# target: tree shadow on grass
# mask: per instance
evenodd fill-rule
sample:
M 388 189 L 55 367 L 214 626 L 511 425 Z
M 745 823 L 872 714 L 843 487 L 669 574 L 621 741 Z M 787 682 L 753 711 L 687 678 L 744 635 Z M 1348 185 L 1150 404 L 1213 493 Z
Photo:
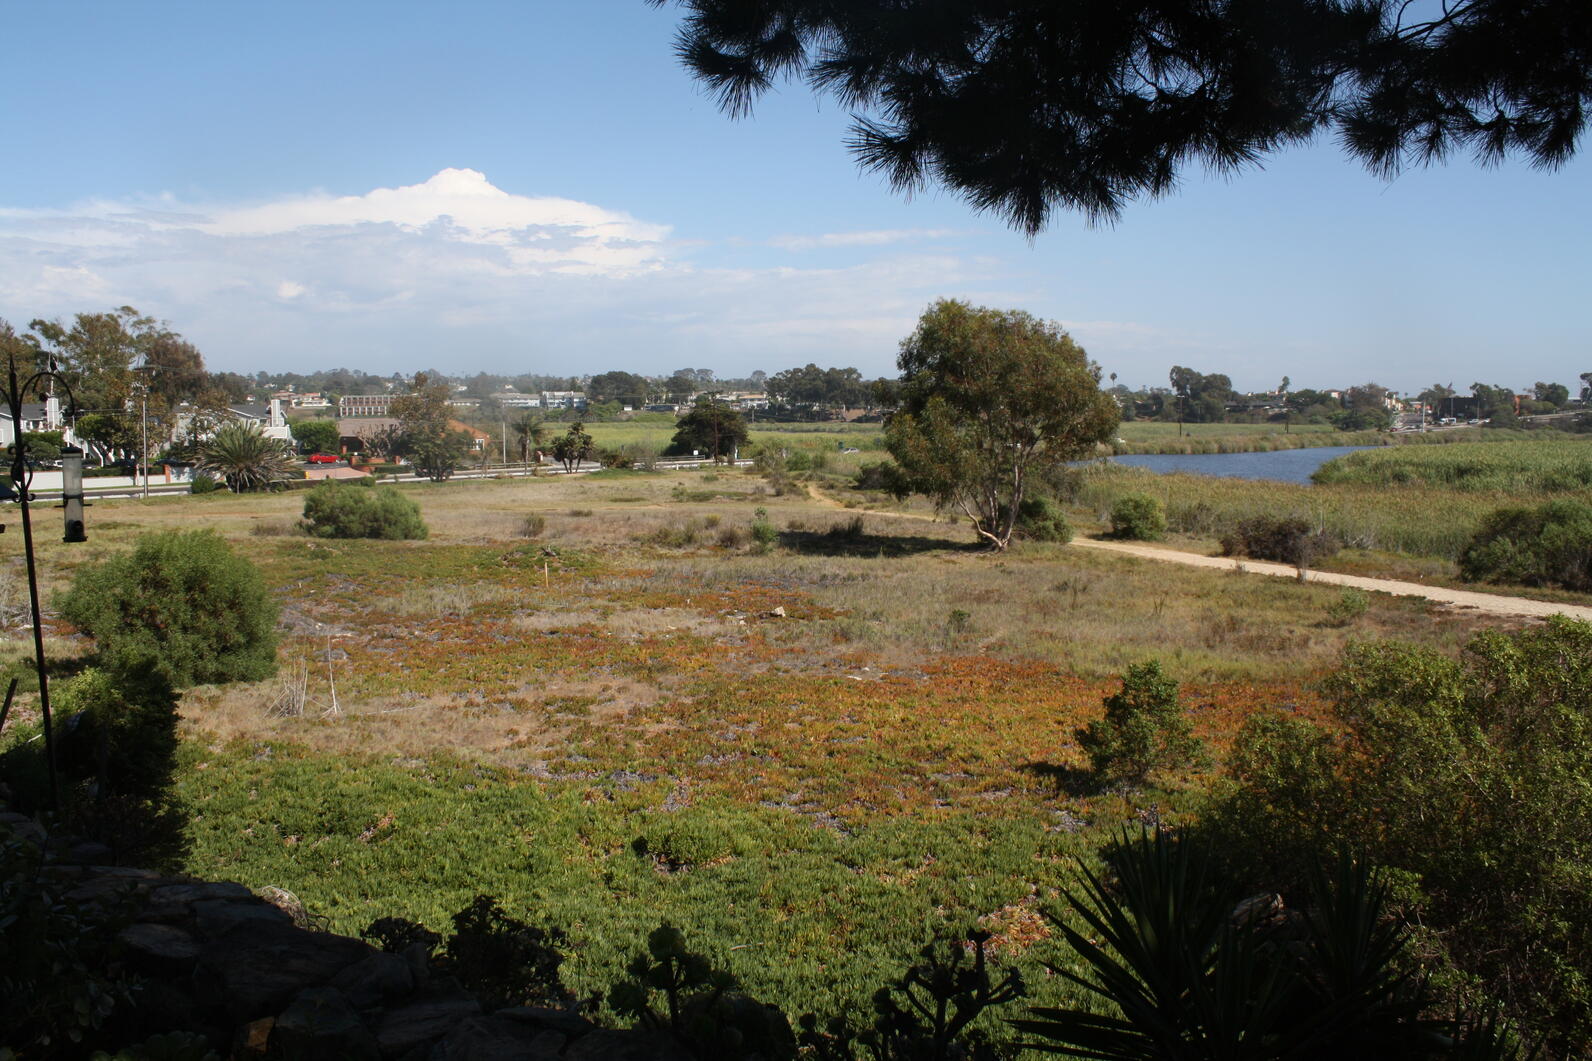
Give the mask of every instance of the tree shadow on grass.
M 779 532 L 779 545 L 793 552 L 806 555 L 876 557 L 902 557 L 930 552 L 981 553 L 989 551 L 978 543 L 918 535 L 872 533 L 863 528 L 860 519 L 839 523 L 825 530 L 789 529 Z
M 1099 794 L 1104 788 L 1096 774 L 1089 769 L 1077 766 L 1039 761 L 1032 761 L 1022 765 L 1021 769 L 1032 776 L 1050 781 L 1054 786 L 1055 794 L 1073 797 L 1081 797 Z

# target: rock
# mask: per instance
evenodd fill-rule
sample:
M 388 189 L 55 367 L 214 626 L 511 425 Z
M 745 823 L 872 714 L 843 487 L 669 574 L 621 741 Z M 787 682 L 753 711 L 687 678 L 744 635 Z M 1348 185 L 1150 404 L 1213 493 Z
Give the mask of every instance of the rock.
M 297 928 L 310 928 L 309 915 L 304 905 L 292 892 L 272 886 L 266 886 L 258 890 L 258 897 L 285 913 Z
M 225 1027 L 213 1027 L 210 1017 L 197 1004 L 190 993 L 171 981 L 186 983 L 185 979 L 174 977 L 169 979 L 145 975 L 138 986 L 133 1011 L 122 1015 L 122 1029 L 133 1039 L 179 1029 L 185 1032 L 204 1035 L 221 1045 L 226 1043 L 229 1033 Z
M 230 1057 L 234 1061 L 260 1061 L 265 1058 L 270 1035 L 275 1023 L 275 1017 L 266 1017 L 248 1023 L 240 1027 L 235 1037 Z
M 376 1007 L 385 1001 L 406 995 L 414 989 L 415 981 L 409 963 L 402 956 L 377 951 L 341 971 L 329 984 L 341 991 L 353 1006 L 362 1010 Z
M 557 1031 L 572 1039 L 595 1030 L 596 1026 L 576 1012 L 545 1007 L 521 1006 L 497 1010 L 493 1016 Z
M 83 904 L 101 903 L 107 900 L 115 900 L 148 890 L 147 882 L 141 882 L 134 879 L 115 877 L 95 877 L 91 876 L 66 894 L 68 900 Z
M 190 932 L 172 925 L 141 923 L 135 923 L 122 930 L 117 937 L 129 949 L 132 965 L 152 976 L 176 978 L 190 975 L 201 952 L 200 944 Z
M 305 989 L 276 1020 L 268 1039 L 267 1057 L 287 1061 L 375 1061 L 379 1056 L 375 1039 L 340 992 L 332 987 Z
M 229 930 L 204 944 L 195 977 L 203 999 L 223 1007 L 234 1021 L 248 1021 L 280 1011 L 300 990 L 324 985 L 344 969 L 372 953 L 371 948 L 356 939 L 300 930 L 281 920 L 251 920 L 236 921 Z
M 468 1018 L 457 1026 L 430 1054 L 431 1061 L 558 1061 L 567 1038 L 558 1032 L 494 1015 Z
M 96 865 L 109 861 L 113 853 L 111 848 L 106 844 L 90 841 L 83 841 L 70 846 L 62 857 L 64 861 L 79 865 Z
M 796 1039 L 785 1014 L 776 1006 L 763 1003 L 741 992 L 728 991 L 698 994 L 687 1000 L 683 1008 L 688 1026 L 707 1017 L 706 1025 L 733 1031 L 746 1055 L 760 1057 L 795 1056 Z
M 785 618 L 786 614 L 785 609 L 781 606 L 777 606 L 768 613 L 768 617 L 773 618 Z
M 288 915 L 271 904 L 251 898 L 251 902 L 216 899 L 202 900 L 194 903 L 192 907 L 200 933 L 206 938 L 215 938 L 222 935 L 240 921 L 264 921 L 288 925 L 292 923 Z
M 434 992 L 406 1005 L 388 1010 L 381 1017 L 376 1034 L 382 1057 L 399 1057 L 449 1033 L 457 1024 L 480 1013 L 479 1003 L 472 997 L 456 988 Z
M 230 882 L 209 883 L 197 882 L 162 885 L 153 889 L 151 901 L 160 904 L 180 904 L 212 899 L 254 899 L 253 893 L 244 885 Z
M 417 984 L 423 984 L 430 981 L 430 967 L 431 945 L 421 940 L 410 944 L 401 951 L 400 955 L 409 966 L 413 981 Z
M 692 1055 L 671 1037 L 661 1033 L 600 1029 L 571 1043 L 563 1055 L 564 1061 L 694 1061 Z

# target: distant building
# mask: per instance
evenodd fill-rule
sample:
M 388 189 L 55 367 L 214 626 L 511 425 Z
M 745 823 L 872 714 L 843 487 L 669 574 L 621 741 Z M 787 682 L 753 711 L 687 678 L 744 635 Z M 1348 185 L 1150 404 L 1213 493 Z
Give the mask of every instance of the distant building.
M 347 395 L 339 397 L 338 414 L 340 418 L 359 417 L 382 417 L 390 415 L 391 404 L 398 395 L 389 393 L 376 395 Z
M 227 410 L 233 420 L 257 425 L 266 437 L 291 442 L 292 435 L 282 411 L 282 401 L 273 397 L 268 403 L 229 406 Z
M 584 410 L 588 404 L 586 395 L 582 392 L 574 391 L 543 391 L 540 396 L 543 408 L 556 409 Z
M 27 433 L 63 430 L 66 443 L 75 444 L 69 429 L 65 427 L 61 415 L 59 400 L 52 396 L 44 402 L 23 403 L 21 407 L 21 433 Z M 9 408 L 0 408 L 0 446 L 13 445 L 17 439 L 17 425 L 13 424 Z
M 540 395 L 524 394 L 511 389 L 506 389 L 493 395 L 493 397 L 503 409 L 529 409 L 542 407 L 542 400 Z

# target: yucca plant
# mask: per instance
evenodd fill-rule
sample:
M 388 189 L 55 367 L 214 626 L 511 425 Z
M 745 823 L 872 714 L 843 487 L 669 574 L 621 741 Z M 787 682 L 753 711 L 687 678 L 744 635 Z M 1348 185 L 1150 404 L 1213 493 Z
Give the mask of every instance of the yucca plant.
M 287 478 L 293 464 L 282 442 L 265 436 L 257 425 L 235 422 L 222 426 L 211 439 L 200 446 L 198 468 L 200 472 L 223 480 L 233 492 L 250 492 L 260 490 Z
M 1341 858 L 1334 873 L 1317 874 L 1307 910 L 1293 914 L 1280 901 L 1242 902 L 1215 880 L 1208 856 L 1191 844 L 1160 831 L 1122 838 L 1108 855 L 1113 881 L 1084 870 L 1081 891 L 1063 893 L 1089 935 L 1058 922 L 1061 934 L 1088 966 L 1083 975 L 1060 967 L 1051 970 L 1097 998 L 1094 1009 L 1036 1008 L 1013 1025 L 1030 1036 L 1027 1046 L 1040 1051 L 1100 1061 L 1207 1061 L 1359 1059 L 1514 1058 L 1519 1052 L 1496 1023 L 1440 1020 L 1426 1016 L 1436 1001 L 1423 980 L 1403 967 L 1406 929 L 1387 913 L 1387 889 L 1364 864 Z

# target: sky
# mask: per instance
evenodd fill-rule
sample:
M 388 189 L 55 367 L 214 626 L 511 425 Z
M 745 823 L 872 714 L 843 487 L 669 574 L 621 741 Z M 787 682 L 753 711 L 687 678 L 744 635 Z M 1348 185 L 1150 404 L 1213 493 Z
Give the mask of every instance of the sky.
M 131 305 L 195 341 L 213 370 L 415 372 L 581 375 L 617 369 L 661 376 L 691 366 L 729 378 L 816 362 L 894 376 L 897 345 L 935 298 L 957 298 L 1059 321 L 1119 383 L 1164 386 L 1172 364 L 1228 374 L 1240 389 L 1338 387 L 1371 381 L 1402 391 L 1478 381 L 1524 389 L 1539 380 L 1572 385 L 1592 364 L 1592 159 L 1544 173 L 1518 163 L 1482 169 L 1463 159 L 1382 181 L 1324 142 L 1280 154 L 1232 179 L 1191 170 L 1171 197 L 1134 204 L 1108 228 L 1064 214 L 1034 240 L 935 188 L 906 199 L 857 166 L 843 145 L 849 112 L 792 84 L 764 97 L 750 119 L 727 119 L 673 58 L 677 11 L 630 0 L 415 3 L 13 2 L 0 3 L 0 34 L 11 44 L 0 72 L 0 129 L 11 155 L 0 171 L 0 317 L 15 324 Z

